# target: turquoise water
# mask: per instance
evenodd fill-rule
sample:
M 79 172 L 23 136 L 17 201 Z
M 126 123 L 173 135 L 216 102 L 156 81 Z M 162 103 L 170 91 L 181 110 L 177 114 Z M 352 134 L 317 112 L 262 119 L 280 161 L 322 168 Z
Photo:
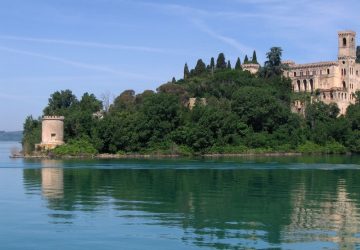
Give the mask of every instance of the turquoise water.
M 17 143 L 1 142 L 0 147 L 0 249 L 270 249 L 360 249 L 360 158 L 345 156 L 318 157 L 295 157 L 211 159 L 153 160 L 69 161 L 8 159 L 10 148 Z

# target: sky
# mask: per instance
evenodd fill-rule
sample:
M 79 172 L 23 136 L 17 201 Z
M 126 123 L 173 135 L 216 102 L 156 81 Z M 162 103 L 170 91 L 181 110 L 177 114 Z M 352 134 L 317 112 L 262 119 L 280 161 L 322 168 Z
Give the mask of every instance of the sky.
M 222 51 L 226 57 L 234 66 L 237 56 L 243 61 L 245 54 L 252 55 L 253 50 L 257 51 L 258 60 L 262 63 L 266 60 L 266 53 L 270 47 L 279 46 L 283 48 L 283 59 L 291 59 L 299 63 L 336 60 L 337 52 L 337 31 L 350 29 L 360 33 L 360 0 L 208 0 L 58 0 L 0 0 L 0 130 L 12 131 L 21 129 L 26 116 L 40 117 L 50 95 L 55 91 L 69 89 L 80 98 L 84 92 L 94 93 L 99 99 L 102 94 L 109 94 L 113 97 L 128 89 L 132 89 L 139 93 L 149 89 L 154 90 L 160 85 L 170 80 L 173 76 L 178 79 L 182 77 L 184 64 L 188 63 L 190 68 L 195 66 L 196 61 L 200 58 L 207 62 Z

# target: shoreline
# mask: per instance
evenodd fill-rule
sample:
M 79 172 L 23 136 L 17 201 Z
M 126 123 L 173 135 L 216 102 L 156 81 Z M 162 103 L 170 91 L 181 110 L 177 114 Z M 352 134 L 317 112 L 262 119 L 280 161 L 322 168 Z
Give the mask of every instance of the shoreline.
M 80 155 L 74 156 L 68 155 L 62 156 L 40 155 L 25 155 L 21 158 L 26 159 L 95 159 L 100 160 L 123 159 L 164 159 L 187 158 L 211 158 L 234 157 L 290 157 L 294 156 L 325 155 L 353 155 L 350 151 L 342 154 L 326 153 L 315 153 L 309 154 L 297 152 L 278 152 L 258 153 L 250 152 L 248 153 L 226 153 L 222 154 L 218 153 L 211 154 L 195 155 L 166 154 L 123 154 L 125 155 L 117 154 L 108 154 L 86 155 Z

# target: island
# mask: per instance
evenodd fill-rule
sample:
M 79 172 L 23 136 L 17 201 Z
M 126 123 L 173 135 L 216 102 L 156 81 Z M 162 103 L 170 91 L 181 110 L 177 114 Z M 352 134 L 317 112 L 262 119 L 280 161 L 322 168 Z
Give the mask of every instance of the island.
M 266 55 L 267 60 L 262 66 L 257 62 L 256 50 L 250 58 L 246 55 L 243 62 L 238 57 L 234 67 L 222 52 L 215 58 L 211 58 L 208 64 L 199 58 L 192 70 L 185 64 L 182 79 L 174 79 L 159 86 L 156 91 L 148 90 L 138 93 L 130 89 L 123 92 L 110 103 L 109 98 L 105 96 L 100 100 L 94 94 L 86 93 L 79 99 L 69 90 L 56 91 L 51 96 L 41 118 L 27 117 L 24 124 L 23 147 L 25 155 L 30 156 L 119 158 L 124 157 L 160 156 L 227 155 L 259 154 L 360 153 L 360 47 L 355 46 L 356 33 L 351 31 L 338 32 L 339 49 L 337 61 L 305 64 L 297 64 L 292 61 L 282 61 L 282 48 L 272 47 Z M 50 120 L 57 123 L 55 133 L 46 128 L 48 134 L 44 135 L 44 123 Z M 52 145 L 51 139 L 58 140 Z M 48 138 L 44 143 L 44 136 Z

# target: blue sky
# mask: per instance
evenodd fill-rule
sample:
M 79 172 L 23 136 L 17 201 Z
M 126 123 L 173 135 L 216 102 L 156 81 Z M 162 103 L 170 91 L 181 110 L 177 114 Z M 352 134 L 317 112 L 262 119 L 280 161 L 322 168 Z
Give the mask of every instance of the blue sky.
M 147 89 L 153 89 L 174 77 L 181 78 L 185 61 L 192 68 L 199 57 L 209 62 L 210 57 L 222 52 L 234 63 L 238 55 L 242 59 L 256 49 L 258 58 L 262 63 L 268 49 L 273 46 L 281 46 L 284 51 L 283 59 L 292 59 L 299 63 L 337 59 L 337 30 L 349 29 L 360 32 L 360 2 L 356 0 L 220 0 L 197 1 L 131 0 L 2 0 L 0 4 L 0 130 L 20 130 L 26 116 L 31 114 L 37 117 L 41 114 L 51 93 L 57 90 L 70 89 L 79 97 L 85 92 L 91 92 L 99 97 L 105 92 L 115 96 L 127 89 L 134 89 L 137 93 Z

